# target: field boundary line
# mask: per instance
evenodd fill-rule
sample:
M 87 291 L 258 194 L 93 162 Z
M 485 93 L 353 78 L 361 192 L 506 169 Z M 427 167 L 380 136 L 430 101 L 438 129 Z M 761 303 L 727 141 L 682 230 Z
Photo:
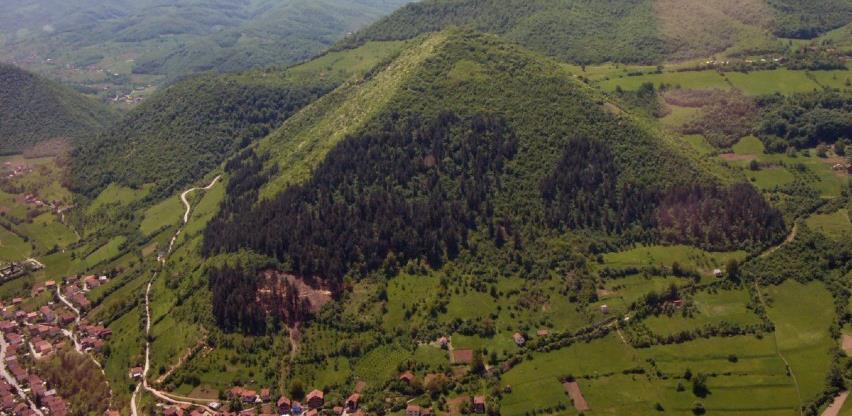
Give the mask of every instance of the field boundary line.
M 800 415 L 804 415 L 802 407 L 802 397 L 799 384 L 792 367 L 787 359 L 782 355 L 778 342 L 777 333 L 777 329 L 773 329 L 773 338 L 777 355 L 784 363 L 794 383 L 797 394 L 799 406 L 799 411 Z M 755 279 L 754 286 L 760 304 L 764 307 L 764 314 L 768 308 L 764 300 L 759 286 L 759 282 Z

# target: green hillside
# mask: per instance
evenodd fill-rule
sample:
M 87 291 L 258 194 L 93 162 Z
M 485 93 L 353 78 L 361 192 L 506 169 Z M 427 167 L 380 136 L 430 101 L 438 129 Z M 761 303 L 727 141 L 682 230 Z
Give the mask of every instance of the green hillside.
M 145 184 L 156 184 L 155 197 L 168 196 L 201 177 L 254 140 L 265 136 L 302 107 L 334 88 L 349 77 L 365 72 L 403 47 L 405 42 L 373 42 L 352 50 L 328 53 L 311 62 L 284 70 L 260 70 L 228 75 L 203 75 L 179 82 L 157 94 L 130 112 L 121 122 L 75 150 L 72 167 L 74 189 L 93 198 L 110 183 L 137 188 Z
M 68 88 L 39 76 L 9 65 L 0 64 L 0 154 L 17 153 L 30 148 L 39 143 L 56 139 L 75 139 L 91 134 L 113 122 L 118 117 L 100 103 L 85 97 Z
M 422 33 L 438 31 L 449 26 L 467 26 L 477 30 L 493 33 L 531 49 L 567 61 L 579 63 L 621 62 L 650 64 L 672 59 L 703 57 L 728 50 L 735 52 L 778 50 L 784 46 L 775 37 L 811 38 L 852 22 L 852 5 L 842 0 L 812 2 L 759 0 L 736 1 L 724 0 L 701 1 L 687 0 L 610 0 L 602 1 L 580 0 L 429 0 L 408 5 L 340 43 L 343 48 L 367 40 L 407 39 Z
M 510 270 L 520 267 L 522 260 L 539 265 L 549 262 L 544 235 L 555 237 L 568 230 L 585 230 L 618 244 L 640 241 L 686 243 L 710 249 L 757 248 L 783 236 L 783 220 L 750 185 L 730 185 L 733 180 L 711 166 L 695 164 L 683 149 L 571 77 L 559 64 L 486 35 L 461 30 L 431 36 L 364 81 L 344 85 L 284 123 L 283 127 L 227 165 L 230 181 L 222 211 L 206 230 L 204 252 L 211 255 L 250 249 L 280 261 L 288 273 L 320 280 L 337 293 L 345 276 L 361 278 L 396 263 L 421 260 L 436 268 L 467 253 L 474 240 L 488 253 L 467 261 L 466 267 L 501 265 Z M 266 320 L 262 303 L 246 311 L 239 300 L 259 289 L 252 269 L 224 269 L 210 272 L 215 318 L 226 328 L 262 333 Z M 709 214 L 698 217 L 690 214 L 696 210 Z M 292 318 L 292 310 L 277 318 Z

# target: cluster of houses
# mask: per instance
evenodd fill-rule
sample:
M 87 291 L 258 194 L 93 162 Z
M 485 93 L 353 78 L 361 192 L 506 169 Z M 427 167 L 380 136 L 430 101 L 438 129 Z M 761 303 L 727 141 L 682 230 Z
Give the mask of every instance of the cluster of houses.
M 36 311 L 27 313 L 21 310 L 12 311 L 13 308 L 6 307 L 2 308 L 2 320 L 0 320 L 0 331 L 7 344 L 6 353 L 2 364 L 16 385 L 4 379 L 0 384 L 0 400 L 4 414 L 25 415 L 35 414 L 26 403 L 18 399 L 19 389 L 28 392 L 33 401 L 41 407 L 41 412 L 50 415 L 65 415 L 69 413 L 67 403 L 37 375 L 33 374 L 19 361 L 19 357 L 29 354 L 37 360 L 47 357 L 66 345 L 66 340 L 60 329 L 61 321 L 56 311 L 48 304 Z
M 80 278 L 70 277 L 66 279 L 66 284 L 63 291 L 65 298 L 81 311 L 85 311 L 91 308 L 91 303 L 85 295 L 85 293 L 109 281 L 108 277 L 103 275 L 101 276 L 89 275 Z
M 32 168 L 25 164 L 14 164 L 11 162 L 5 162 L 3 165 L 4 176 L 11 179 L 19 176 L 23 176 L 27 174 L 32 172 Z
M 21 399 L 18 393 L 21 388 L 28 389 L 35 399 L 34 403 L 40 406 L 40 411 L 44 414 L 52 416 L 64 416 L 69 414 L 69 407 L 66 401 L 58 395 L 55 389 L 49 389 L 47 383 L 36 375 L 29 375 L 21 379 L 17 379 L 18 386 L 14 386 L 5 380 L 0 380 L 0 410 L 5 414 L 19 416 L 33 416 L 37 414 L 30 406 L 27 402 Z

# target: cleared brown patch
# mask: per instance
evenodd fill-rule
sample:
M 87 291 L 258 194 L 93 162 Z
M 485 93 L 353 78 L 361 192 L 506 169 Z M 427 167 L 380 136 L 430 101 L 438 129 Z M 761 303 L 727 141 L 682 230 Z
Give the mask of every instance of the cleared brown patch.
M 355 385 L 355 389 L 354 387 L 355 392 L 360 394 L 361 393 L 364 391 L 367 385 L 365 381 L 361 380 L 358 380 Z
M 286 296 L 288 286 L 294 288 L 298 294 L 299 299 L 306 300 L 309 304 L 311 312 L 315 312 L 322 308 L 327 303 L 332 300 L 332 292 L 323 287 L 322 282 L 308 282 L 304 279 L 294 275 L 280 272 L 273 270 L 267 270 L 261 273 L 265 283 L 259 290 L 262 296 L 276 293 L 282 296 Z
M 448 400 L 447 403 L 450 415 L 461 415 L 461 408 L 465 403 L 469 403 L 471 400 L 469 396 L 463 395 L 465 396 L 459 396 L 455 398 Z
M 848 397 L 849 393 L 848 391 L 844 391 L 839 394 L 834 400 L 830 406 L 823 412 L 821 416 L 838 416 L 843 407 L 845 402 Z
M 757 156 L 751 155 L 742 155 L 734 153 L 724 153 L 719 155 L 720 158 L 727 161 L 748 161 L 755 160 Z
M 473 357 L 473 349 L 454 349 L 452 353 L 453 360 L 453 364 L 471 364 Z
M 60 156 L 68 154 L 71 149 L 71 140 L 68 138 L 62 137 L 64 138 L 58 138 L 42 141 L 31 147 L 23 151 L 22 153 L 25 158 L 37 158 L 51 156 Z
M 842 348 L 847 354 L 848 355 L 852 355 L 852 336 L 845 334 L 842 337 L 842 343 L 841 341 Z
M 590 410 L 590 408 L 582 393 L 578 384 L 575 380 L 571 382 L 565 382 L 563 386 L 566 392 L 570 396 L 577 411 L 581 411 L 581 412 Z

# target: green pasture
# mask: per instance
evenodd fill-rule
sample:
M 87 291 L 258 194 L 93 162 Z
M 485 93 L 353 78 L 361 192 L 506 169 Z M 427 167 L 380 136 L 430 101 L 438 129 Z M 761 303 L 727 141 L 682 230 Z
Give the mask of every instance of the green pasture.
M 748 95 L 762 95 L 771 94 L 776 92 L 787 95 L 803 92 L 809 92 L 817 89 L 821 89 L 820 85 L 809 78 L 806 71 L 796 71 L 785 69 L 775 69 L 777 70 L 755 71 L 747 73 L 737 72 L 730 72 L 726 73 L 727 78 L 733 86 Z
M 117 236 L 94 251 L 85 258 L 85 262 L 89 267 L 93 267 L 101 263 L 117 257 L 120 253 L 122 247 L 127 239 L 123 236 Z
M 32 251 L 32 246 L 17 235 L 6 229 L 7 228 L 0 227 L 0 262 L 6 262 L 22 260 L 28 258 Z
M 833 239 L 838 240 L 842 238 L 849 238 L 852 234 L 852 223 L 848 214 L 848 210 L 844 208 L 829 214 L 819 214 L 813 215 L 807 218 L 806 223 L 808 227 L 819 231 Z
M 152 187 L 148 184 L 141 189 L 135 189 L 112 183 L 99 194 L 92 202 L 87 209 L 87 213 L 91 215 L 104 206 L 114 204 L 123 205 L 127 205 L 146 196 Z
M 149 236 L 161 229 L 168 226 L 178 224 L 182 219 L 185 209 L 184 205 L 180 200 L 179 196 L 175 195 L 149 208 L 145 211 L 140 225 L 140 229 L 144 235 Z
M 638 366 L 631 348 L 620 341 L 616 335 L 610 335 L 605 338 L 594 340 L 588 343 L 580 343 L 548 353 L 536 353 L 504 374 L 501 383 L 512 386 L 512 392 L 504 395 L 501 401 L 501 412 L 505 415 L 522 415 L 531 410 L 554 407 L 560 404 L 570 406 L 569 399 L 565 392 L 559 378 L 571 375 L 577 377 L 603 375 L 620 372 Z
M 780 285 L 761 288 L 770 301 L 770 306 L 767 312 L 776 329 L 775 334 L 779 351 L 789 362 L 793 373 L 797 379 L 803 400 L 807 401 L 813 398 L 824 389 L 826 376 L 831 363 L 830 351 L 835 345 L 835 341 L 831 338 L 829 330 L 834 318 L 833 298 L 820 281 L 804 284 L 789 280 Z
M 638 267 L 659 266 L 671 267 L 672 263 L 677 262 L 684 267 L 693 268 L 706 275 L 711 274 L 713 269 L 724 266 L 729 259 L 743 260 L 747 253 L 743 251 L 725 252 L 708 252 L 694 247 L 683 245 L 661 246 L 647 246 L 639 245 L 635 248 L 624 251 L 604 254 L 604 264 L 608 267 L 616 269 L 631 267 Z
M 724 322 L 743 325 L 753 325 L 761 323 L 759 317 L 746 307 L 749 302 L 749 293 L 743 289 L 736 290 L 720 290 L 714 294 L 707 291 L 701 291 L 694 296 L 693 300 L 696 311 L 693 316 L 686 317 L 682 312 L 677 312 L 670 317 L 665 315 L 655 316 L 648 318 L 644 322 L 652 331 L 660 335 L 668 335 L 697 329 L 709 325 L 718 325 Z

